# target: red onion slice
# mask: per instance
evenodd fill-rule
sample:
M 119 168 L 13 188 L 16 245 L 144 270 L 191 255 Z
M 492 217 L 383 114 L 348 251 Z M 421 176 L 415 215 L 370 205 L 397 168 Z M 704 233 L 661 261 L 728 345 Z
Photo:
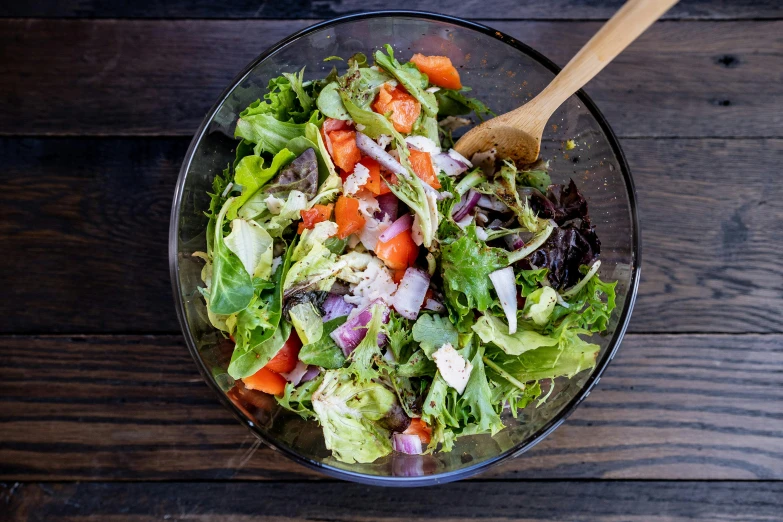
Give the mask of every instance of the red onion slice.
M 472 189 L 464 195 L 460 203 L 456 205 L 451 218 L 455 221 L 460 221 L 469 214 L 478 203 L 481 196 L 481 194 Z
M 303 376 L 300 382 L 303 383 L 312 380 L 318 376 L 320 372 L 320 368 L 315 365 L 309 365 L 307 372 Z
M 407 172 L 403 166 L 387 152 L 373 140 L 361 132 L 357 132 L 356 138 L 357 147 L 364 153 L 377 161 L 384 168 L 397 175 L 406 176 Z
M 423 305 L 426 293 L 429 287 L 430 277 L 427 272 L 414 268 L 408 268 L 399 285 L 398 289 L 392 298 L 394 307 L 397 312 L 404 317 L 412 320 L 416 319 Z
M 477 204 L 479 206 L 486 209 L 502 212 L 506 212 L 510 210 L 508 206 L 504 203 L 495 197 L 482 194 Z
M 322 322 L 327 322 L 336 318 L 348 315 L 355 307 L 355 306 L 345 301 L 343 296 L 332 293 L 331 292 L 324 302 L 323 306 L 324 314 L 322 317 Z
M 413 216 L 410 214 L 405 214 L 395 221 L 378 237 L 379 241 L 384 242 L 384 243 L 394 238 L 401 233 L 411 229 L 413 222 Z
M 380 213 L 388 217 L 390 221 L 396 220 L 398 216 L 399 202 L 398 198 L 393 193 L 389 192 L 389 193 L 377 196 L 376 197 L 380 210 L 379 213 Z M 375 218 L 382 220 L 383 216 L 377 217 Z
M 287 381 L 291 382 L 295 386 L 299 384 L 302 380 L 304 376 L 308 371 L 308 365 L 300 361 L 299 360 L 296 366 L 291 372 L 281 374 Z
M 423 450 L 421 441 L 418 435 L 413 434 L 393 433 L 393 447 L 395 451 L 411 455 L 417 455 L 421 454 Z
M 389 309 L 381 299 L 376 299 L 370 303 L 355 316 L 333 331 L 330 335 L 335 342 L 342 350 L 346 357 L 359 345 L 366 335 L 368 329 L 364 327 L 372 320 L 372 307 L 377 304 L 383 307 L 383 323 L 387 323 L 390 317 L 390 313 Z M 378 334 L 378 345 L 385 343 L 385 334 Z

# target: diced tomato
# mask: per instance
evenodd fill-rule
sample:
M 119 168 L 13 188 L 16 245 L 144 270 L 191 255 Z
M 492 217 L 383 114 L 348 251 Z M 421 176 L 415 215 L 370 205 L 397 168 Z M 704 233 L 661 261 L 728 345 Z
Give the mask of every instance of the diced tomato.
M 393 270 L 404 270 L 408 267 L 414 264 L 418 256 L 419 248 L 413 240 L 410 230 L 403 232 L 386 242 L 377 241 L 375 253 L 387 266 Z
M 410 154 L 409 161 L 416 175 L 423 181 L 435 189 L 440 189 L 441 185 L 438 179 L 432 164 L 430 153 L 412 149 L 410 149 Z
M 434 298 L 434 294 L 431 288 L 428 288 L 426 293 L 425 294 L 425 303 L 427 299 L 432 299 Z
M 367 168 L 370 174 L 368 180 L 363 186 L 374 195 L 382 195 L 391 192 L 385 180 L 381 177 L 380 170 L 380 164 L 375 160 L 369 157 L 363 157 L 359 163 Z
M 248 389 L 261 391 L 273 395 L 283 395 L 287 382 L 284 377 L 275 372 L 265 367 L 249 377 L 243 378 L 242 380 Z
M 426 56 L 418 53 L 413 55 L 410 61 L 416 65 L 419 70 L 427 75 L 431 84 L 448 89 L 458 90 L 462 87 L 458 71 L 454 66 L 449 58 L 444 56 Z
M 317 204 L 313 206 L 313 208 L 299 211 L 303 221 L 298 225 L 298 233 L 301 234 L 304 230 L 313 228 L 318 223 L 329 220 L 333 206 L 332 204 L 324 205 Z
M 395 283 L 395 284 L 399 284 L 404 276 L 405 272 L 406 272 L 406 268 L 402 268 L 404 269 L 397 269 L 392 271 L 392 278 Z
M 420 439 L 423 444 L 430 444 L 431 438 L 432 428 L 421 419 L 419 418 L 413 418 L 410 424 L 407 429 L 402 433 L 407 434 L 413 434 L 418 435 Z
M 361 154 L 356 143 L 356 132 L 348 130 L 333 131 L 328 134 L 332 147 L 332 158 L 337 166 L 346 172 L 352 172 L 356 164 L 361 158 Z
M 331 118 L 327 118 L 322 125 L 320 130 L 321 136 L 325 144 L 330 155 L 332 154 L 332 145 L 328 133 L 337 130 L 350 129 L 350 125 L 347 121 Z
M 398 132 L 409 133 L 412 131 L 413 125 L 419 117 L 421 110 L 420 103 L 412 96 L 405 91 L 402 87 L 398 86 L 391 91 L 386 83 L 381 88 L 378 95 L 372 105 L 373 110 L 380 114 L 388 114 L 391 110 L 391 121 L 394 127 Z
M 359 211 L 359 201 L 355 198 L 344 196 L 340 196 L 336 202 L 335 211 L 335 218 L 338 228 L 338 235 L 341 239 L 345 239 L 352 234 L 361 230 L 364 226 L 366 221 Z
M 296 367 L 298 360 L 298 355 L 301 348 L 302 344 L 295 330 L 293 328 L 290 334 L 283 346 L 278 352 L 267 364 L 265 368 L 278 373 L 286 373 L 291 371 Z

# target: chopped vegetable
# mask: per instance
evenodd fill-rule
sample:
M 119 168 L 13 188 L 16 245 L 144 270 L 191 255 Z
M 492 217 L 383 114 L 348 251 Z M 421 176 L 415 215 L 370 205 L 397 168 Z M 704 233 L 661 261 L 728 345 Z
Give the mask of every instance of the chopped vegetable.
M 340 196 L 337 201 L 335 208 L 335 218 L 338 228 L 338 236 L 343 239 L 360 230 L 364 227 L 366 221 L 359 211 L 359 201 L 354 198 L 344 196 Z
M 459 72 L 447 57 L 414 54 L 409 62 L 400 62 L 389 45 L 371 55 L 358 53 L 346 60 L 347 71 L 305 81 L 304 69 L 287 71 L 270 81 L 265 95 L 239 114 L 235 160 L 213 179 L 208 197 L 205 251 L 192 254 L 205 263 L 201 271 L 206 314 L 202 314 L 217 330 L 203 339 L 225 336 L 236 342 L 227 368 L 213 361 L 237 407 L 249 404 L 274 416 L 278 406 L 320 425 L 333 459 L 345 463 L 369 463 L 397 451 L 390 461 L 396 473 L 421 475 L 425 470 L 400 464 L 425 462 L 415 454 L 452 450 L 457 439 L 468 436 L 490 436 L 505 428 L 500 414 L 507 410 L 524 426 L 532 417 L 518 412 L 535 401 L 546 402 L 552 392 L 584 381 L 556 383 L 594 367 L 600 348 L 588 336 L 609 329 L 616 304 L 616 282 L 600 280 L 600 243 L 588 212 L 588 202 L 572 180 L 565 184 L 553 183 L 546 160 L 522 166 L 500 157 L 494 149 L 466 158 L 454 151 L 454 131 L 472 123 L 463 116 L 473 112 L 480 120 L 493 113 L 461 84 Z
M 387 241 L 380 241 L 376 244 L 375 253 L 388 267 L 394 270 L 404 269 L 415 264 L 418 254 L 419 248 L 414 241 L 409 230 L 404 230 L 399 233 Z
M 442 56 L 425 56 L 416 52 L 411 59 L 411 62 L 415 64 L 420 71 L 428 76 L 430 83 L 447 89 L 460 90 L 462 86 L 458 72 L 448 57 Z
M 248 389 L 261 391 L 273 395 L 283 395 L 287 382 L 285 378 L 279 374 L 267 368 L 262 368 L 252 375 L 241 379 Z

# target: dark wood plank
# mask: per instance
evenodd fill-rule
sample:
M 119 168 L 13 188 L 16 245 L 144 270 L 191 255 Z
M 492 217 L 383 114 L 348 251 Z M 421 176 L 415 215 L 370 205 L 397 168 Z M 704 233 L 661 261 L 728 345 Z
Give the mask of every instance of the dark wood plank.
M 718 520 L 765 521 L 777 519 L 783 508 L 783 483 L 705 482 L 547 482 L 525 481 L 496 483 L 464 482 L 426 489 L 389 489 L 342 483 L 301 484 L 183 483 L 148 484 L 97 483 L 75 484 L 31 484 L 5 485 L 3 494 L 10 509 L 10 522 L 28 522 L 89 521 L 138 522 L 150 520 L 183 520 L 280 521 L 285 520 L 406 521 L 417 515 L 435 521 L 472 520 L 479 512 L 482 519 L 526 521 L 550 520 L 567 521 L 714 521 Z
M 179 165 L 187 145 L 187 139 L 5 139 L 0 140 L 0 154 L 4 162 L 4 176 L 0 186 L 0 239 L 6 254 L 0 276 L 0 285 L 10 298 L 0 300 L 0 333 L 103 332 L 178 332 L 168 275 L 167 236 L 171 198 Z M 783 186 L 767 173 L 777 172 L 783 140 L 624 140 L 623 145 L 634 172 L 640 198 L 643 229 L 643 277 L 631 330 L 639 332 L 783 332 L 783 270 L 778 260 L 783 231 L 778 225 L 783 219 Z
M 0 481 L 68 480 L 267 480 L 324 478 L 258 445 L 248 430 L 236 422 L 204 384 L 180 338 L 175 336 L 0 337 L 2 395 L 0 402 Z M 783 479 L 783 453 L 780 446 L 783 429 L 783 335 L 630 335 L 596 388 L 564 425 L 526 454 L 480 476 L 485 479 L 562 479 L 585 478 L 642 479 Z
M 0 19 L 0 135 L 191 135 L 224 87 L 253 58 L 273 43 L 312 22 L 304 20 L 272 21 L 246 21 L 34 20 Z M 586 87 L 620 136 L 751 136 L 780 137 L 781 115 L 769 109 L 783 104 L 783 87 L 778 74 L 782 49 L 783 22 L 663 22 L 653 27 Z M 498 22 L 491 25 L 535 47 L 562 65 L 596 32 L 600 22 Z
M 327 18 L 372 10 L 389 9 L 389 3 L 381 0 L 326 0 L 322 1 L 296 0 L 286 3 L 284 7 L 278 2 L 268 0 L 231 2 L 219 2 L 200 0 L 181 0 L 162 2 L 151 0 L 131 2 L 101 2 L 97 0 L 31 0 L 26 2 L 9 2 L 0 7 L 0 17 L 181 18 L 262 18 L 279 19 L 302 18 Z M 495 20 L 524 19 L 608 19 L 622 4 L 623 0 L 610 0 L 598 3 L 581 0 L 532 0 L 524 2 L 502 0 L 489 3 L 474 1 L 456 3 L 445 0 L 432 0 L 424 4 L 399 6 L 424 9 L 434 12 L 473 19 Z M 690 19 L 705 20 L 782 18 L 781 5 L 773 0 L 751 0 L 739 3 L 723 0 L 690 0 L 682 2 L 664 15 L 665 19 Z

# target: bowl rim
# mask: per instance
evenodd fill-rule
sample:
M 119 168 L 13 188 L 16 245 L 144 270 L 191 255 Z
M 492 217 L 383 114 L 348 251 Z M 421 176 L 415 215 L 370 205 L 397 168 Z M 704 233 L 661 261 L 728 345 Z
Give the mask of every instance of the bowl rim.
M 200 356 L 194 339 L 188 326 L 178 273 L 179 267 L 178 234 L 182 192 L 196 149 L 217 112 L 229 96 L 255 67 L 280 49 L 313 32 L 350 21 L 374 18 L 398 17 L 423 19 L 451 24 L 478 32 L 501 41 L 532 58 L 555 74 L 562 69 L 538 51 L 510 36 L 482 24 L 443 14 L 414 10 L 379 10 L 346 15 L 313 24 L 277 42 L 255 58 L 236 76 L 204 117 L 186 152 L 174 192 L 169 233 L 169 266 L 178 320 L 188 349 L 205 381 L 217 395 L 220 402 L 244 425 L 272 450 L 279 451 L 294 462 L 332 477 L 365 484 L 398 487 L 413 487 L 448 483 L 478 474 L 501 462 L 518 456 L 532 448 L 564 422 L 590 393 L 615 355 L 626 332 L 638 291 L 641 263 L 641 240 L 636 191 L 627 161 L 616 136 L 603 115 L 588 95 L 581 89 L 575 94 L 595 118 L 605 135 L 617 160 L 626 185 L 631 215 L 632 249 L 631 280 L 623 308 L 620 312 L 617 327 L 603 355 L 582 387 L 557 415 L 526 440 L 500 454 L 471 466 L 444 473 L 417 477 L 374 476 L 342 469 L 304 457 L 264 434 L 257 424 L 245 416 L 213 379 Z

